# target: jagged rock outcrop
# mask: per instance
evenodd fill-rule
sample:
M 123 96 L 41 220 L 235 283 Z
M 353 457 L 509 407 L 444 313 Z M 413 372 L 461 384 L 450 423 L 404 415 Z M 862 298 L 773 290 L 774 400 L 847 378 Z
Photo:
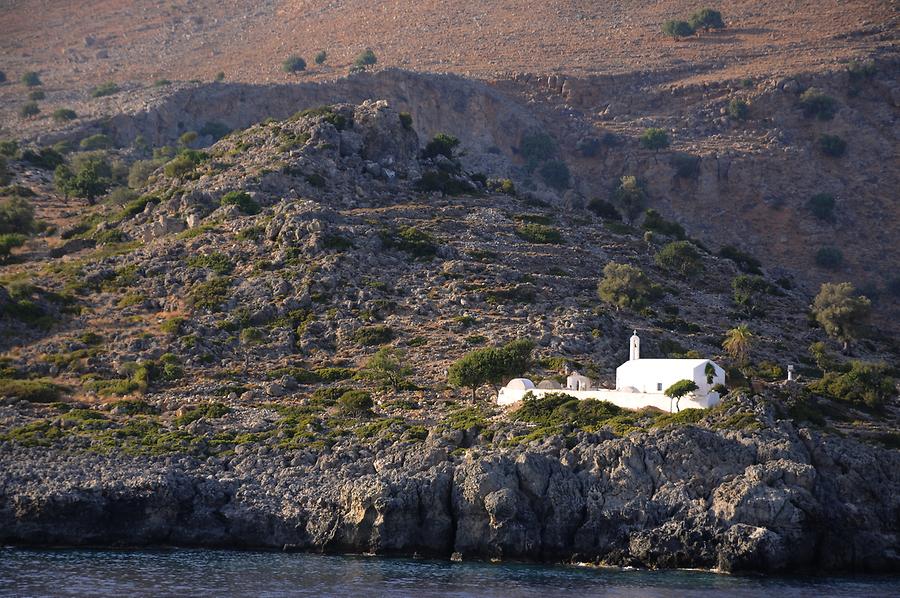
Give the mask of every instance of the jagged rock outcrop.
M 900 454 L 780 423 L 762 432 L 727 432 L 695 427 L 673 428 L 616 439 L 608 434 L 581 434 L 576 445 L 567 448 L 558 436 L 543 443 L 500 450 L 470 449 L 462 458 L 449 455 L 462 438 L 435 432 L 421 445 L 343 443 L 321 453 L 284 451 L 264 446 L 202 461 L 192 457 L 131 457 L 124 455 L 71 454 L 65 450 L 0 446 L 0 541 L 19 544 L 235 546 L 447 556 L 563 561 L 571 560 L 652 567 L 716 567 L 728 571 L 777 571 L 803 568 L 864 571 L 894 570 L 900 562 L 897 516 L 900 511 Z

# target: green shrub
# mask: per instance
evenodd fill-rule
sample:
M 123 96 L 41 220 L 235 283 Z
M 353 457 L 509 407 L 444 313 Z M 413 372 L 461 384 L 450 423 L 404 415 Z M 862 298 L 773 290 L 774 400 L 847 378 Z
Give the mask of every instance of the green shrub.
M 325 50 L 321 50 L 315 55 L 314 60 L 315 64 L 320 65 L 324 64 L 327 58 L 327 54 Z
M 761 276 L 740 274 L 732 280 L 733 300 L 737 304 L 751 309 L 760 305 L 762 296 L 773 291 L 772 286 Z
M 807 206 L 811 213 L 818 219 L 830 222 L 834 222 L 835 218 L 834 213 L 835 203 L 835 199 L 831 194 L 821 193 L 813 196 L 808 202 Z
M 694 13 L 691 17 L 689 23 L 693 29 L 703 29 L 708 32 L 711 29 L 720 29 L 726 27 L 720 12 L 709 8 L 705 8 Z
M 356 330 L 354 334 L 354 339 L 357 344 L 364 346 L 373 346 L 386 344 L 394 338 L 394 332 L 389 326 L 378 324 L 379 325 L 364 326 Z
M 416 188 L 421 191 L 428 192 L 438 191 L 448 195 L 458 195 L 475 191 L 475 188 L 467 182 L 458 178 L 443 170 L 426 170 L 415 184 Z
M 55 121 L 60 122 L 65 122 L 77 119 L 77 115 L 74 110 L 65 108 L 59 108 L 52 113 L 52 117 Z
M 677 39 L 690 36 L 694 34 L 694 29 L 688 21 L 678 20 L 667 20 L 662 27 L 662 32 L 667 35 L 677 40 Z
M 451 135 L 443 133 L 438 133 L 428 143 L 422 152 L 423 158 L 434 158 L 439 155 L 442 155 L 449 159 L 453 159 L 453 151 L 460 143 L 459 139 Z
M 847 145 L 846 141 L 837 135 L 826 134 L 822 134 L 819 139 L 819 147 L 823 154 L 830 157 L 840 157 L 844 155 L 846 151 Z
M 895 393 L 895 387 L 894 380 L 887 375 L 888 368 L 883 364 L 853 361 L 849 371 L 844 373 L 834 372 L 827 372 L 822 379 L 806 386 L 811 392 L 825 396 L 836 401 L 845 401 L 865 405 L 871 408 L 881 408 Z
M 621 215 L 612 203 L 599 198 L 593 198 L 588 204 L 588 209 L 595 213 L 598 216 L 604 219 L 617 221 L 621 221 Z
M 177 336 L 181 334 L 182 328 L 186 318 L 180 317 L 173 317 L 163 321 L 160 325 L 160 331 L 171 336 Z
M 185 178 L 195 170 L 198 165 L 207 159 L 207 155 L 202 152 L 194 150 L 185 150 L 177 155 L 177 156 L 165 164 L 164 169 L 165 175 L 170 178 Z
M 642 225 L 643 229 L 679 239 L 684 239 L 685 235 L 685 231 L 681 225 L 677 223 L 665 220 L 655 209 L 648 209 L 645 213 L 645 217 Z
M 728 245 L 722 247 L 718 254 L 721 257 L 732 261 L 743 271 L 750 274 L 762 275 L 761 266 L 761 262 L 751 255 L 738 249 L 733 246 Z
M 241 330 L 239 337 L 242 344 L 248 345 L 261 344 L 265 339 L 265 335 L 261 329 L 253 327 L 249 327 Z
M 124 205 L 118 216 L 122 220 L 129 219 L 145 210 L 147 205 L 151 204 L 155 204 L 159 202 L 159 198 L 153 195 L 144 195 L 130 201 Z
M 35 116 L 41 112 L 40 108 L 36 102 L 28 102 L 20 107 L 19 115 L 24 118 L 29 118 Z
M 220 71 L 215 75 L 214 80 L 216 82 L 221 82 L 225 80 L 226 76 L 224 71 Z
M 403 390 L 411 387 L 407 379 L 412 373 L 412 368 L 405 365 L 406 355 L 402 350 L 388 347 L 382 347 L 367 361 L 359 373 L 360 378 L 374 382 L 382 388 L 387 388 L 395 390 Z
M 293 55 L 285 59 L 282 65 L 282 70 L 287 73 L 293 73 L 305 71 L 307 66 L 305 61 L 301 56 Z
M 108 149 L 112 147 L 112 141 L 106 134 L 95 134 L 81 140 L 78 147 L 85 151 L 90 151 Z
M 52 170 L 65 162 L 65 158 L 57 151 L 48 147 L 36 150 L 28 149 L 22 151 L 20 156 L 22 160 L 39 168 L 46 170 Z
M 113 95 L 119 92 L 120 90 L 119 86 L 113 82 L 106 82 L 91 89 L 90 93 L 91 97 L 96 98 Z
M 15 233 L 7 233 L 5 234 L 0 234 L 0 264 L 10 255 L 12 248 L 22 247 L 28 238 L 24 235 Z
M 468 353 L 452 364 L 448 371 L 448 383 L 456 388 L 465 387 L 471 389 L 473 401 L 478 388 L 486 384 L 500 385 L 505 378 L 513 378 L 525 372 L 531 363 L 531 354 L 535 345 L 530 341 L 525 339 L 518 339 L 502 346 L 477 349 Z
M 405 226 L 395 231 L 386 231 L 381 234 L 381 239 L 384 246 L 404 251 L 418 258 L 428 258 L 433 257 L 437 253 L 439 246 L 438 240 L 430 234 L 414 227 Z
M 736 120 L 746 120 L 749 114 L 749 104 L 744 99 L 734 98 L 730 100 L 727 108 L 727 112 L 730 117 Z
M 247 192 L 241 191 L 232 191 L 222 196 L 220 200 L 220 205 L 224 206 L 229 205 L 236 205 L 243 214 L 252 215 L 258 214 L 261 210 L 260 204 L 253 199 Z
M 601 301 L 613 305 L 617 308 L 629 308 L 638 309 L 644 306 L 653 298 L 653 287 L 646 275 L 637 267 L 626 264 L 621 264 L 614 262 L 608 262 L 604 268 L 603 276 L 598 284 L 598 295 Z
M 45 92 L 41 90 L 35 90 L 28 93 L 28 100 L 34 101 L 45 100 L 46 96 Z
M 539 163 L 549 160 L 556 156 L 557 152 L 556 142 L 548 134 L 540 132 L 526 134 L 521 138 L 519 152 L 526 163 L 526 169 L 530 172 L 534 170 Z
M 324 121 L 329 123 L 339 130 L 344 130 L 350 127 L 352 124 L 344 115 L 336 111 L 332 105 L 324 105 L 319 107 L 306 109 L 294 115 L 292 119 L 304 117 L 311 118 L 317 118 L 321 117 Z
M 221 418 L 232 411 L 229 407 L 221 403 L 213 402 L 207 404 L 198 406 L 186 411 L 187 412 L 173 420 L 177 426 L 184 426 L 194 422 L 202 418 L 215 419 Z
M 830 336 L 844 343 L 844 350 L 848 348 L 850 342 L 862 336 L 866 324 L 871 312 L 871 301 L 865 296 L 856 295 L 856 291 L 850 282 L 842 283 L 823 283 L 818 294 L 814 299 L 811 312 L 817 322 L 825 331 Z
M 370 49 L 366 49 L 364 52 L 359 55 L 355 61 L 354 66 L 364 69 L 377 63 L 377 58 L 374 52 Z
M 34 215 L 34 207 L 25 199 L 18 196 L 14 196 L 8 198 L 0 199 L 0 234 L 8 234 L 12 233 L 25 234 L 32 232 L 35 226 Z
M 214 311 L 219 309 L 221 305 L 227 298 L 231 280 L 227 277 L 221 277 L 199 283 L 192 288 L 188 295 L 188 303 L 192 308 Z
M 799 102 L 799 106 L 807 117 L 816 117 L 820 120 L 831 120 L 837 111 L 837 103 L 835 99 L 825 94 L 822 90 L 815 88 L 809 88 L 800 95 Z
M 407 112 L 400 112 L 398 116 L 401 123 L 404 129 L 409 130 L 413 130 L 413 120 L 411 114 Z
M 554 189 L 561 190 L 568 188 L 570 184 L 570 172 L 565 162 L 558 160 L 553 160 L 545 163 L 540 167 L 538 171 L 545 184 Z
M 228 256 L 222 253 L 214 252 L 214 253 L 203 255 L 195 255 L 188 258 L 187 263 L 190 267 L 208 269 L 216 274 L 221 275 L 229 274 L 234 268 L 234 264 Z
M 142 400 L 134 399 L 124 399 L 113 402 L 109 404 L 110 409 L 125 415 L 159 415 L 160 409 Z
M 843 254 L 840 249 L 830 246 L 821 248 L 815 253 L 815 264 L 820 267 L 831 270 L 837 270 L 843 263 Z
M 159 168 L 160 164 L 157 160 L 137 160 L 130 166 L 127 181 L 129 187 L 133 189 L 139 189 L 148 183 L 149 177 Z
M 489 179 L 486 186 L 489 191 L 495 193 L 501 193 L 514 196 L 516 193 L 516 189 L 512 180 L 508 179 Z
M 113 172 L 109 163 L 101 155 L 88 154 L 79 156 L 78 162 L 72 165 L 77 169 L 74 173 L 67 165 L 59 165 L 54 172 L 54 184 L 58 191 L 62 192 L 67 196 L 71 195 L 87 199 L 89 203 L 93 204 L 96 198 L 107 192 L 112 183 Z
M 32 379 L 28 380 L 10 379 L 0 379 L 0 396 L 7 397 L 16 397 L 22 400 L 34 403 L 49 403 L 60 400 L 64 388 L 47 379 Z
M 627 175 L 621 177 L 619 186 L 614 191 L 612 197 L 613 203 L 619 206 L 628 217 L 632 219 L 639 214 L 646 200 L 646 195 L 642 183 L 634 176 Z
M 681 240 L 669 243 L 662 247 L 655 257 L 655 261 L 657 265 L 667 270 L 679 273 L 684 276 L 692 276 L 700 273 L 703 269 L 700 255 L 696 248 L 691 242 Z
M 540 244 L 562 244 L 564 241 L 560 232 L 555 228 L 541 224 L 535 223 L 524 223 L 516 227 L 516 235 L 523 240 L 533 243 Z
M 363 415 L 368 414 L 374 405 L 371 395 L 367 392 L 359 390 L 350 390 L 343 393 L 340 397 L 337 402 L 341 412 L 348 415 Z
M 0 155 L 6 156 L 11 158 L 16 156 L 18 152 L 19 147 L 17 141 L 13 140 L 0 140 Z
M 324 367 L 320 368 L 316 368 L 313 372 L 322 382 L 333 382 L 345 380 L 352 378 L 356 373 L 355 369 L 343 367 Z
M 26 86 L 31 87 L 42 85 L 40 78 L 37 72 L 30 71 L 23 74 L 21 80 Z
M 647 128 L 641 135 L 639 140 L 642 147 L 656 151 L 669 147 L 670 143 L 668 134 L 662 128 Z

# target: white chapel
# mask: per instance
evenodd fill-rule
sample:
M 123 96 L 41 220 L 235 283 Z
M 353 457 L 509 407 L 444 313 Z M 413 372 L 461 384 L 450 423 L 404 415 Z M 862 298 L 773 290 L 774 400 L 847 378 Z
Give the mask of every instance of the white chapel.
M 635 409 L 651 406 L 670 412 L 685 408 L 708 408 L 718 403 L 721 395 L 712 388 L 725 382 L 725 370 L 710 359 L 640 359 L 640 339 L 635 331 L 629 342 L 629 359 L 616 369 L 616 389 L 602 389 L 594 386 L 591 379 L 574 371 L 567 376 L 565 389 L 556 381 L 543 381 L 537 384 L 526 378 L 515 378 L 499 391 L 498 403 L 502 405 L 513 404 L 522 400 L 528 392 L 537 398 L 546 394 L 563 392 L 575 398 L 605 400 L 625 408 Z M 677 381 L 692 380 L 699 388 L 676 403 L 664 394 L 665 390 Z

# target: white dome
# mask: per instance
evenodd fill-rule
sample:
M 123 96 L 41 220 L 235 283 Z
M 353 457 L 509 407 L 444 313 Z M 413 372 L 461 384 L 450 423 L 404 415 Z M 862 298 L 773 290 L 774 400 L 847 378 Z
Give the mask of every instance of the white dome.
M 535 388 L 534 384 L 531 380 L 524 378 L 517 378 L 510 380 L 506 387 L 507 388 L 517 390 L 530 390 Z

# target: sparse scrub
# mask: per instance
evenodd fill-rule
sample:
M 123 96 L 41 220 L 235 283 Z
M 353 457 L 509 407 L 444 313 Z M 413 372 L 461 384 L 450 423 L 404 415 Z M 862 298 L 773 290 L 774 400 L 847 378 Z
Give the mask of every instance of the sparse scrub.
M 641 135 L 639 140 L 642 147 L 657 152 L 661 149 L 669 148 L 670 142 L 669 136 L 664 129 L 651 127 L 646 129 Z
M 395 335 L 393 329 L 386 325 L 377 324 L 379 325 L 364 326 L 356 330 L 353 337 L 355 342 L 362 346 L 374 346 L 386 344 L 392 340 Z
M 383 388 L 399 391 L 406 389 L 411 386 L 407 379 L 412 373 L 412 368 L 405 365 L 406 355 L 402 350 L 388 347 L 383 347 L 376 352 L 365 364 L 359 374 L 361 378 L 374 382 Z
M 531 243 L 542 244 L 562 244 L 564 241 L 562 235 L 557 229 L 546 225 L 535 223 L 525 223 L 519 225 L 516 229 L 516 235 L 520 238 Z
M 807 203 L 807 206 L 810 211 L 817 219 L 829 222 L 835 222 L 835 217 L 834 213 L 835 205 L 835 199 L 833 195 L 821 193 L 813 196 Z
M 327 59 L 327 55 L 326 51 L 322 50 L 317 53 L 314 58 L 314 62 L 318 65 L 323 65 Z
M 662 27 L 662 32 L 676 40 L 681 38 L 688 37 L 694 34 L 694 29 L 689 22 L 682 20 L 667 20 Z
M 221 277 L 199 283 L 192 288 L 188 295 L 188 302 L 193 308 L 214 311 L 219 309 L 222 303 L 226 300 L 231 281 L 228 277 Z
M 361 69 L 365 69 L 370 66 L 374 66 L 377 62 L 377 58 L 374 52 L 370 49 L 367 49 L 359 55 L 354 62 L 354 66 Z
M 437 239 L 427 232 L 411 226 L 404 226 L 395 231 L 386 231 L 381 234 L 382 244 L 386 247 L 392 248 L 404 251 L 418 258 L 430 258 L 437 254 L 439 243 Z
M 79 144 L 80 149 L 87 151 L 103 150 L 112 147 L 112 140 L 106 135 L 101 133 L 92 135 L 81 140 Z
M 113 82 L 106 82 L 91 89 L 90 94 L 92 98 L 98 98 L 113 95 L 119 92 L 120 90 L 119 86 Z
M 42 80 L 41 82 L 38 72 L 30 71 L 23 74 L 21 78 L 22 83 L 29 87 L 33 87 L 42 85 Z
M 602 278 L 598 284 L 598 295 L 601 301 L 613 305 L 618 309 L 623 308 L 638 309 L 649 303 L 653 295 L 653 287 L 650 281 L 640 269 L 632 265 L 609 262 L 604 268 Z
M 0 234 L 16 233 L 20 234 L 33 232 L 35 226 L 34 215 L 34 208 L 26 199 L 16 196 L 0 199 Z
M 879 409 L 896 393 L 896 387 L 893 379 L 887 375 L 887 367 L 880 363 L 869 363 L 853 360 L 848 371 L 843 373 L 839 372 L 827 372 L 822 379 L 807 385 L 807 389 L 814 393 L 822 395 L 836 401 L 844 401 L 864 405 L 870 408 Z
M 683 241 L 675 241 L 667 244 L 656 254 L 655 261 L 657 265 L 667 270 L 675 272 L 687 277 L 699 274 L 703 269 L 700 254 L 691 242 Z
M 28 99 L 32 101 L 38 101 L 46 99 L 46 93 L 42 90 L 35 90 L 28 93 Z
M 210 254 L 190 256 L 187 261 L 188 265 L 195 268 L 202 268 L 207 269 L 218 275 L 222 275 L 229 274 L 234 268 L 234 264 L 228 256 L 222 253 L 216 252 Z
M 799 101 L 799 105 L 806 117 L 816 117 L 820 120 L 832 120 L 838 109 L 836 100 L 819 89 L 812 87 L 803 92 L 800 96 Z
M 833 246 L 821 247 L 816 253 L 814 260 L 816 265 L 822 268 L 830 270 L 837 270 L 843 265 L 843 254 L 841 250 Z
M 727 109 L 728 116 L 733 119 L 742 121 L 747 119 L 749 115 L 749 104 L 744 99 L 734 98 L 729 103 Z
M 59 400 L 64 389 L 60 386 L 47 379 L 33 379 L 25 380 L 0 378 L 0 397 L 13 397 L 33 403 L 51 403 Z
M 678 223 L 665 220 L 656 210 L 648 209 L 645 213 L 645 217 L 642 226 L 644 230 L 650 231 L 678 239 L 685 239 L 685 233 L 684 228 Z
M 55 121 L 60 123 L 69 121 L 74 120 L 78 117 L 74 110 L 65 108 L 59 108 L 52 113 L 52 117 Z
M 27 103 L 23 104 L 19 111 L 19 115 L 23 118 L 30 118 L 39 114 L 41 111 L 37 103 L 32 101 Z
M 232 191 L 222 196 L 220 200 L 220 205 L 224 206 L 231 205 L 236 205 L 241 212 L 248 215 L 253 215 L 258 214 L 261 210 L 261 206 L 251 197 L 249 193 L 241 191 Z
M 24 245 L 27 239 L 25 235 L 14 233 L 8 233 L 4 234 L 0 234 L 0 264 L 10 256 L 12 249 L 20 247 Z
M 822 134 L 819 138 L 818 142 L 819 148 L 824 155 L 837 158 L 843 156 L 846 152 L 847 144 L 845 140 L 838 135 L 826 134 Z
M 694 29 L 702 29 L 707 32 L 712 29 L 720 29 L 725 27 L 724 21 L 720 12 L 709 8 L 705 8 L 694 13 L 691 17 L 689 21 L 690 26 Z
M 368 415 L 374 405 L 371 395 L 367 392 L 359 390 L 348 390 L 341 395 L 337 402 L 338 406 L 342 413 L 347 415 L 360 416 Z

